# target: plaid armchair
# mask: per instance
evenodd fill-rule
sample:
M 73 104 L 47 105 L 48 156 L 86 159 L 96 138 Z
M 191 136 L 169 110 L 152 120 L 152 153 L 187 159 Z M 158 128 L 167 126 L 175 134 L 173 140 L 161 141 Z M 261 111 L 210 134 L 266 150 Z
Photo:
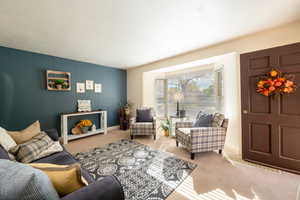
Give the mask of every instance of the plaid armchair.
M 156 140 L 156 136 L 157 124 L 155 117 L 153 117 L 153 121 L 151 122 L 136 122 L 136 117 L 132 117 L 131 119 L 130 117 L 130 135 L 132 140 L 135 135 L 149 135 L 153 136 L 154 140 Z
M 176 140 L 176 146 L 180 144 L 184 145 L 191 154 L 191 158 L 193 161 L 195 154 L 195 153 L 211 151 L 215 150 L 219 150 L 220 155 L 221 154 L 224 147 L 227 129 L 229 120 L 228 119 L 224 119 L 222 125 L 219 127 L 193 127 L 193 123 L 191 122 L 177 122 L 175 126 Z

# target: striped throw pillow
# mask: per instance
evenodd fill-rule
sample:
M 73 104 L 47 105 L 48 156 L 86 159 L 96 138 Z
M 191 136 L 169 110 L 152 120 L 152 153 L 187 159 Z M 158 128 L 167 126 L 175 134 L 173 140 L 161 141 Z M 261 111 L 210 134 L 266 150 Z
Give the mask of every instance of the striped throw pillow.
M 45 132 L 41 132 L 41 133 L 34 137 L 30 140 L 29 141 L 22 144 L 20 144 L 10 150 L 11 153 L 15 155 L 17 161 L 24 163 L 29 163 L 40 158 L 40 154 L 42 154 L 42 152 L 47 150 L 50 146 L 52 146 L 54 142 Z

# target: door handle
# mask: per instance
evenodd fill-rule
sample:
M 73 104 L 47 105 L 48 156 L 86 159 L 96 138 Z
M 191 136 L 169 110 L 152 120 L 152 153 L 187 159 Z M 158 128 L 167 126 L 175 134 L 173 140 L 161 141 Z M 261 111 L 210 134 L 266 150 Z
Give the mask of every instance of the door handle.
M 248 114 L 248 111 L 247 110 L 243 110 L 243 114 Z

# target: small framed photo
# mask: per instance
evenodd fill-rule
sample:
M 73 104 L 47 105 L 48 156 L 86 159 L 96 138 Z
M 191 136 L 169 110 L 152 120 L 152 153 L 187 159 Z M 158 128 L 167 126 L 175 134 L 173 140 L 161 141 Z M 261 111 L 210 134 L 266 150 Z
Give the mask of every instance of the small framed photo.
M 90 112 L 91 110 L 91 100 L 78 100 L 78 112 Z
M 102 91 L 102 84 L 99 84 L 95 83 L 95 93 L 101 93 Z
M 83 83 L 77 82 L 76 87 L 77 94 L 78 93 L 85 93 L 85 84 Z
M 86 90 L 94 90 L 94 81 L 92 80 L 86 80 Z

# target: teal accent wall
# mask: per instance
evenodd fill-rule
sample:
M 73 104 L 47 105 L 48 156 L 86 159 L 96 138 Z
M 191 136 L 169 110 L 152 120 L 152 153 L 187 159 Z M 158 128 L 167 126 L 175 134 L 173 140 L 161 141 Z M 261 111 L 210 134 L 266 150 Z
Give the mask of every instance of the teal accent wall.
M 36 120 L 40 120 L 42 130 L 56 127 L 60 131 L 60 113 L 77 112 L 77 99 L 90 99 L 92 102 L 92 109 L 96 110 L 100 109 L 107 110 L 108 114 L 108 126 L 119 125 L 118 114 L 118 109 L 126 103 L 127 98 L 126 75 L 126 71 L 119 69 L 61 58 L 8 48 L 4 47 L 0 47 L 0 126 L 10 130 L 16 130 L 23 129 Z M 46 69 L 61 71 L 71 72 L 72 86 L 71 91 L 48 91 L 46 88 Z M 76 82 L 85 82 L 85 80 L 94 80 L 94 82 L 102 84 L 102 93 L 97 93 L 89 90 L 82 94 L 76 93 Z

